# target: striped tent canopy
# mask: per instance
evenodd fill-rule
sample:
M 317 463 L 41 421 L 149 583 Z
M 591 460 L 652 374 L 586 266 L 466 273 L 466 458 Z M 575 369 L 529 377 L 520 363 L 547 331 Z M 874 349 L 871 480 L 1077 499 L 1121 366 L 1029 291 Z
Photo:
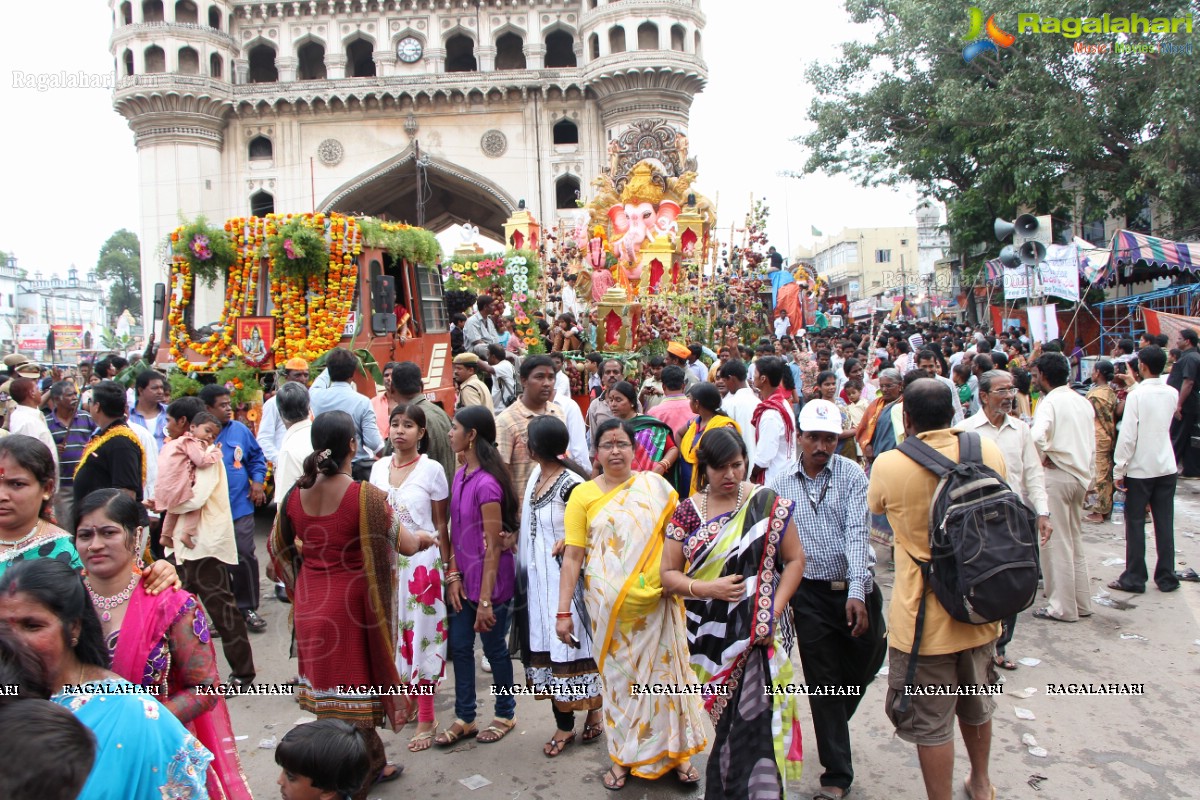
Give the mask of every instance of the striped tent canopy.
M 1200 269 L 1200 242 L 1182 243 L 1127 230 L 1120 230 L 1114 235 L 1111 245 L 1112 263 L 1118 265 L 1133 265 L 1140 261 L 1144 262 L 1146 266 L 1169 270 L 1181 270 L 1193 272 Z

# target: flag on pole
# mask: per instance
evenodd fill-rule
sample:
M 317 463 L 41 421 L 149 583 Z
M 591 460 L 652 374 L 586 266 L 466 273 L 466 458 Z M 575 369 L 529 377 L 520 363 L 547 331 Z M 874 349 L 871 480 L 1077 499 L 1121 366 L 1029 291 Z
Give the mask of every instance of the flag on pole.
M 819 237 L 823 236 L 822 232 L 814 226 L 810 226 L 811 228 L 812 236 Z

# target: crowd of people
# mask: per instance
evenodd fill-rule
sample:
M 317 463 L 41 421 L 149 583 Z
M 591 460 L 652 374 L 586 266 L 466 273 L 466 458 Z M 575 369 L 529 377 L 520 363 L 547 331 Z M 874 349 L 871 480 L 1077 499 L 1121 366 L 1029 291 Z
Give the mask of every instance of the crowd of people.
M 0 771 L 0 797 L 249 798 L 227 709 L 214 686 L 248 687 L 257 678 L 250 635 L 263 631 L 260 580 L 292 609 L 297 701 L 319 719 L 285 735 L 276 751 L 283 797 L 366 796 L 372 785 L 401 778 L 402 766 L 388 763 L 378 729 L 415 724 L 406 748 L 415 755 L 469 738 L 490 746 L 516 727 L 516 687 L 546 701 L 544 758 L 604 739 L 611 762 L 602 785 L 617 792 L 633 778 L 703 784 L 706 798 L 780 797 L 802 762 L 800 698 L 789 689 L 805 682 L 816 740 L 822 800 L 844 797 L 855 782 L 850 726 L 864 691 L 888 660 L 886 711 L 901 739 L 916 745 L 928 797 L 951 796 L 956 716 L 971 763 L 965 791 L 975 799 L 995 796 L 988 769 L 994 701 L 984 692 L 911 696 L 909 684 L 989 687 L 1012 661 L 1016 616 L 976 625 L 955 619 L 927 589 L 920 564 L 931 559 L 929 513 L 938 477 L 919 468 L 904 443 L 909 437 L 958 462 L 962 432 L 978 437 L 981 462 L 1005 480 L 1035 516 L 1045 590 L 1033 618 L 1075 624 L 1093 613 L 1080 527 L 1113 514 L 1113 492 L 1123 494 L 1128 554 L 1114 591 L 1175 590 L 1183 578 L 1174 571 L 1173 506 L 1177 475 L 1200 476 L 1191 439 L 1200 410 L 1198 336 L 1185 329 L 1169 353 L 1155 335 L 1120 344 L 1083 375 L 1084 349 L 1033 343 L 1025 333 L 926 323 L 777 332 L 758 341 L 670 342 L 664 355 L 640 359 L 591 352 L 574 366 L 579 330 L 565 326 L 551 355 L 525 355 L 506 345 L 482 300 L 474 316 L 459 321 L 453 408 L 430 401 L 417 363 L 388 363 L 375 398 L 355 390 L 356 355 L 337 347 L 318 376 L 302 358 L 287 360 L 255 432 L 234 418 L 229 388 L 210 383 L 196 396 L 170 398 L 164 374 L 144 368 L 128 388 L 113 380 L 123 359 L 82 365 L 77 379 L 44 375 L 19 355 L 6 358 L 5 429 L 0 441 L 0 682 L 21 688 L 0 700 L 0 717 L 19 718 L 26 734 L 19 759 Z M 255 509 L 268 503 L 268 469 L 277 510 L 264 565 L 254 544 Z M 493 707 L 480 718 L 476 669 L 492 674 Z M 1148 509 L 1154 521 L 1158 564 L 1148 573 L 1143 534 Z M 453 690 L 453 720 L 437 720 L 434 696 Z M 878 572 L 895 571 L 890 602 L 885 604 Z M 709 753 L 703 776 L 691 759 Z M 214 629 L 228 666 L 217 663 Z

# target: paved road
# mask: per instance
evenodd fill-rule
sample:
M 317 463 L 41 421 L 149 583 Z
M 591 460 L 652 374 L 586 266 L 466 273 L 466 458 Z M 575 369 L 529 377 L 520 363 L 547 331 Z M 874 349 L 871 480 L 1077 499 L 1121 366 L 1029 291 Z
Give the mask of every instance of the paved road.
M 1195 710 L 1200 691 L 1200 584 L 1184 583 L 1179 592 L 1167 596 L 1152 589 L 1142 597 L 1115 593 L 1116 607 L 1098 606 L 1092 619 L 1073 624 L 1039 621 L 1023 613 L 1008 653 L 1011 658 L 1037 658 L 1042 663 L 1007 674 L 1006 696 L 998 700 L 991 771 L 998 798 L 1098 800 L 1138 797 L 1200 798 L 1200 757 L 1195 746 Z M 555 728 L 548 705 L 523 698 L 518 703 L 518 728 L 498 744 L 463 743 L 449 753 L 436 749 L 413 755 L 404 748 L 411 730 L 383 734 L 390 758 L 407 767 L 402 779 L 372 791 L 371 798 L 457 798 L 461 800 L 549 800 L 564 797 L 609 798 L 599 778 L 609 764 L 604 743 L 569 747 L 555 760 L 544 758 L 540 748 Z M 877 680 L 869 689 L 852 724 L 857 771 L 853 797 L 863 800 L 924 797 L 915 748 L 895 738 L 883 710 L 883 683 Z M 245 769 L 256 798 L 276 797 L 274 753 L 259 741 L 280 737 L 305 714 L 286 696 L 233 699 L 230 706 Z M 260 613 L 271 623 L 268 631 L 252 638 L 260 683 L 283 682 L 293 675 L 296 661 L 288 661 L 287 606 L 265 598 Z M 1176 505 L 1178 565 L 1200 567 L 1200 482 L 1181 483 Z M 1084 536 L 1092 582 L 1097 591 L 1120 573 L 1120 565 L 1103 566 L 1104 559 L 1123 558 L 1123 528 L 1107 524 L 1085 525 Z M 1047 683 L 1145 683 L 1144 696 L 1047 696 Z M 632 779 L 621 794 L 625 799 L 702 797 L 668 778 L 652 783 Z M 820 769 L 811 728 L 805 712 L 806 773 L 788 796 L 808 799 L 817 791 Z M 442 685 L 437 700 L 438 719 L 447 725 L 453 718 L 453 682 Z M 1029 733 L 1048 754 L 1044 759 L 1030 755 L 1021 737 Z M 471 792 L 457 781 L 477 774 L 492 784 Z M 957 746 L 956 781 L 966 774 L 966 756 L 960 740 Z M 260 554 L 265 554 L 266 520 L 260 520 Z M 1010 692 L 1036 687 L 1037 693 L 1021 700 Z M 1017 706 L 1034 712 L 1034 720 L 1017 719 Z M 487 699 L 490 683 L 479 680 L 479 697 Z M 695 761 L 703 774 L 706 759 L 701 755 Z M 887 593 L 891 576 L 880 575 Z M 1135 634 L 1145 638 L 1121 639 L 1122 634 Z

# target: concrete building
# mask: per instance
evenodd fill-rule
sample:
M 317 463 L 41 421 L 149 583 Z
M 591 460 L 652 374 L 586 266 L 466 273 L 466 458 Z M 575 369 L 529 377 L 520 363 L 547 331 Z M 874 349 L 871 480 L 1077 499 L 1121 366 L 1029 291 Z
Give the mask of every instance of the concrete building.
M 21 321 L 17 303 L 20 282 L 25 278 L 25 271 L 17 266 L 17 258 L 9 253 L 5 262 L 0 265 L 0 348 L 6 353 L 13 352 L 17 331 L 16 327 Z
M 851 301 L 893 293 L 900 294 L 906 284 L 910 295 L 920 291 L 918 272 L 918 228 L 908 227 L 847 228 L 834 235 L 821 239 L 813 249 L 812 260 L 817 273 L 828 277 L 831 296 L 846 295 Z
M 493 0 L 357 0 L 342 2 L 257 2 L 253 0 L 110 0 L 114 28 L 109 41 L 117 71 L 113 106 L 130 122 L 139 156 L 144 313 L 149 319 L 153 283 L 166 280 L 162 242 L 180 219 L 203 214 L 213 221 L 254 213 L 329 210 L 380 216 L 440 230 L 469 221 L 491 238 L 503 240 L 502 224 L 522 200 L 543 226 L 553 226 L 559 213 L 576 210 L 576 200 L 609 159 L 609 143 L 626 135 L 654 137 L 665 128 L 686 135 L 691 101 L 707 82 L 701 42 L 705 19 L 698 0 Z M 213 319 L 220 308 L 221 287 L 197 298 L 197 319 Z
M 60 331 L 56 351 L 61 355 L 73 356 L 89 342 L 94 349 L 100 347 L 99 338 L 108 324 L 105 287 L 101 285 L 96 274 L 90 271 L 81 279 L 76 267 L 71 265 L 65 278 L 55 275 L 44 278 L 40 270 L 20 280 L 16 300 L 17 324 L 30 325 L 68 326 Z M 28 352 L 27 354 L 41 357 L 41 353 Z

